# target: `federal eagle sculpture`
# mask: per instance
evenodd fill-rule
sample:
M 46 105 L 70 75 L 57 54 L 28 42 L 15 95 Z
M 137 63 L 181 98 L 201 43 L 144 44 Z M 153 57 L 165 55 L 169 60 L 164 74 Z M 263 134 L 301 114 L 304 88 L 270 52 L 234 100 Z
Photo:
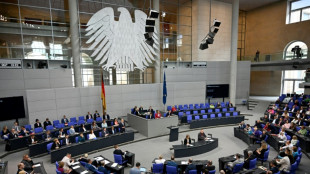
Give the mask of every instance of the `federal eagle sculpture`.
M 134 10 L 135 22 L 133 23 L 130 13 L 126 8 L 121 7 L 117 8 L 120 13 L 118 22 L 114 20 L 114 11 L 112 7 L 107 7 L 102 9 L 93 15 L 88 22 L 86 30 L 87 32 L 86 36 L 90 36 L 86 43 L 91 44 L 88 50 L 95 50 L 90 57 L 95 57 L 95 61 L 100 61 L 99 63 L 106 71 L 110 68 L 116 68 L 116 70 L 125 71 L 132 71 L 136 69 L 144 70 L 151 63 L 155 60 L 156 52 L 154 51 L 158 50 L 158 37 L 156 27 L 152 37 L 154 41 L 153 47 L 152 47 L 146 43 L 144 37 L 147 15 L 142 11 L 138 10 Z

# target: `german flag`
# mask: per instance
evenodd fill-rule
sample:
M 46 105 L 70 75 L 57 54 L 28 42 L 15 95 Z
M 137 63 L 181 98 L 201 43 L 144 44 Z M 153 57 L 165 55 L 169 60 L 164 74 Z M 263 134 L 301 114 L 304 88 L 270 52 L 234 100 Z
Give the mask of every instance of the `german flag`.
M 103 69 L 101 72 L 101 81 L 102 79 L 101 86 L 101 95 L 102 103 L 103 111 L 104 113 L 106 109 L 106 105 L 105 92 L 104 82 L 103 73 Z

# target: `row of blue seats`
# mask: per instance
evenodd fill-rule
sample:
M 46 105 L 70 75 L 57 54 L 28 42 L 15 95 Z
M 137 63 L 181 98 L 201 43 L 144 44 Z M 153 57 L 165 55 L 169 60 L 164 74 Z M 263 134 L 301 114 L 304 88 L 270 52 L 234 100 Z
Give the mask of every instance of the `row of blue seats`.
M 201 103 L 199 104 L 192 104 L 186 105 L 188 104 L 182 105 L 174 105 L 175 108 L 181 110 L 194 109 L 209 108 L 210 108 L 210 106 L 211 104 L 214 105 L 215 109 L 216 108 L 218 104 L 216 103 Z M 229 102 L 221 102 L 220 104 L 222 108 L 229 107 Z M 172 108 L 172 106 L 167 106 L 167 110 L 171 110 Z
M 231 116 L 230 113 L 225 113 L 225 115 L 221 114 L 223 113 L 219 113 L 217 114 L 210 114 L 210 117 L 207 116 L 209 115 L 202 115 L 202 117 L 199 116 L 201 115 L 192 116 L 194 115 L 186 115 L 187 119 L 187 122 L 190 123 L 193 119 L 194 116 L 194 120 L 204 119 L 213 118 L 220 118 L 226 116 L 224 117 L 228 117 Z M 238 116 L 238 112 L 233 112 L 233 115 L 232 116 Z
M 209 109 L 208 108 L 207 113 L 215 113 L 226 112 L 231 111 L 229 112 L 235 111 L 235 108 L 231 107 L 233 108 L 228 108 L 230 109 L 226 108 L 218 109 L 219 108 L 212 110 L 214 109 Z M 194 109 L 193 114 L 199 114 L 199 113 L 201 114 L 206 113 L 206 110 L 202 109 L 204 110 L 195 110 Z M 185 111 L 186 115 L 192 114 L 191 113 L 191 111 Z M 181 113 L 185 113 L 183 112 L 178 112 Z

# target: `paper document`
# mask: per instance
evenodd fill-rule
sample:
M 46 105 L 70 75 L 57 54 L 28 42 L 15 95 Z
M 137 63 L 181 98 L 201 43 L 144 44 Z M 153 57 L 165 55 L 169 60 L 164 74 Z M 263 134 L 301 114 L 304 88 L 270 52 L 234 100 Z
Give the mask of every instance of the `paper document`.
M 35 167 L 40 167 L 41 165 L 40 164 L 36 164 L 36 165 L 33 166 Z
M 194 146 L 191 144 L 187 145 L 190 146 Z
M 98 161 L 101 161 L 105 158 L 103 158 L 99 156 L 99 157 L 94 158 Z
M 181 161 L 181 164 L 185 165 L 189 163 L 186 161 Z
M 76 163 L 72 163 L 72 165 L 76 165 L 80 163 L 78 162 L 74 162 Z
M 81 174 L 85 174 L 89 172 L 86 170 L 80 173 Z
M 80 166 L 78 165 L 71 168 L 75 169 L 80 168 Z
M 212 141 L 211 142 L 215 140 L 211 139 L 208 141 Z
M 105 164 L 109 164 L 110 162 L 106 160 L 104 160 Z
M 115 163 L 114 163 L 110 166 L 115 167 L 119 164 Z

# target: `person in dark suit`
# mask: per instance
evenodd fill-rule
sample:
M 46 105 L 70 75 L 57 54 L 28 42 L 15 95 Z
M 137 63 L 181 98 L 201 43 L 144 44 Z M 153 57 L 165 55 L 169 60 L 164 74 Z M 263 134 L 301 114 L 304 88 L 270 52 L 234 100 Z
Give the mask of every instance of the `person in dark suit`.
M 93 118 L 91 114 L 90 113 L 89 111 L 88 114 L 86 116 L 86 120 L 91 119 Z
M 110 174 L 110 171 L 109 170 L 105 168 L 105 161 L 102 161 L 98 164 L 101 166 L 98 167 L 98 171 L 99 171 L 105 174 Z
M 273 160 L 269 163 L 269 167 L 270 169 L 266 172 L 269 174 L 274 174 L 279 172 L 279 167 L 278 169 L 277 164 L 275 160 Z
M 40 119 L 36 119 L 35 122 L 37 123 L 34 124 L 34 128 L 42 127 L 42 125 L 39 120 Z
M 69 136 L 70 135 L 66 135 L 64 141 L 63 139 L 63 144 L 66 145 L 72 144 L 71 143 Z
M 120 131 L 121 133 L 125 132 L 125 124 L 124 119 L 121 119 L 121 122 L 119 124 Z
M 144 111 L 143 106 L 140 106 L 139 111 L 141 113 Z
M 114 150 L 113 154 L 120 155 L 121 155 L 124 160 L 124 157 L 125 153 L 121 150 L 120 150 L 118 145 L 114 145 L 115 150 Z
M 196 170 L 196 166 L 193 164 L 192 163 L 193 161 L 191 157 L 188 161 L 188 165 L 185 171 L 185 174 L 189 174 L 189 171 L 192 170 Z
M 58 139 L 56 138 L 55 138 L 51 147 L 52 150 L 57 149 L 61 147 L 61 145 Z
M 150 106 L 148 110 L 148 112 L 154 113 L 154 111 L 152 107 Z
M 66 117 L 65 114 L 61 120 L 61 123 L 65 125 L 66 127 L 68 125 L 69 121 Z
M 106 129 L 105 127 L 102 132 L 102 137 L 105 137 L 109 135 L 109 133 Z
M 77 161 L 81 161 L 87 163 L 88 163 L 88 154 L 87 153 L 83 155 L 85 156 L 79 157 L 81 158 Z
M 108 115 L 105 111 L 103 114 L 103 120 L 110 120 L 110 118 L 109 113 Z
M 17 138 L 18 137 L 18 133 L 16 132 L 14 128 L 12 128 L 10 133 L 9 131 L 9 133 L 8 138 L 10 139 Z
M 85 166 L 86 168 L 92 172 L 96 173 L 96 169 L 97 170 L 95 166 L 92 165 L 92 160 L 90 159 L 88 159 L 88 162 Z
M 24 126 L 22 126 L 21 129 L 20 135 L 23 136 L 27 136 L 29 134 L 29 130 L 28 132 Z
M 245 159 L 244 162 L 243 168 L 248 169 L 249 169 L 249 165 L 251 160 L 255 159 L 256 158 L 255 154 L 254 156 L 252 151 L 248 151 L 248 158 Z
M 205 170 L 210 171 L 215 170 L 215 166 L 213 165 L 211 160 L 208 160 L 206 165 L 203 166 L 203 171 L 207 171 Z
M 187 145 L 191 144 L 191 139 L 189 135 L 187 134 L 185 139 L 184 140 L 184 145 Z
M 111 129 L 110 134 L 112 135 L 116 133 L 114 126 L 111 126 Z
M 59 129 L 58 133 L 57 131 L 57 135 L 60 139 L 61 138 L 65 137 L 65 133 L 62 127 L 61 129 Z
M 153 112 L 150 112 L 150 119 L 155 119 L 155 115 L 154 117 Z
M 284 109 L 283 107 L 283 111 L 288 111 L 289 109 L 288 104 L 285 104 Z
M 28 139 L 28 143 L 31 144 L 36 144 L 38 142 L 38 138 L 36 137 L 34 133 L 32 133 Z
M 24 170 L 29 173 L 31 173 L 33 171 L 33 167 L 34 163 L 30 157 L 26 154 L 26 155 L 23 156 L 23 160 L 20 162 L 24 164 Z
M 46 118 L 46 122 L 45 120 L 43 124 L 44 125 L 44 129 L 46 129 L 47 126 L 52 125 L 50 121 L 49 122 L 49 118 Z
M 93 115 L 95 119 L 98 117 L 100 117 L 100 115 L 97 110 L 96 110 L 94 114 Z
M 207 137 L 206 136 L 203 129 L 201 129 L 198 135 L 198 141 L 206 140 Z
M 170 109 L 166 114 L 167 118 L 168 117 L 172 116 L 172 111 Z
M 229 101 L 228 107 L 231 108 L 229 107 L 233 107 L 233 104 Z
M 178 166 L 176 162 L 175 163 L 175 159 L 173 155 L 172 154 L 171 159 L 169 162 L 168 160 L 166 165 L 168 166 L 172 166 L 177 167 Z
M 47 142 L 48 141 L 52 139 L 52 135 L 49 130 L 45 132 L 47 133 L 44 134 L 44 138 Z

